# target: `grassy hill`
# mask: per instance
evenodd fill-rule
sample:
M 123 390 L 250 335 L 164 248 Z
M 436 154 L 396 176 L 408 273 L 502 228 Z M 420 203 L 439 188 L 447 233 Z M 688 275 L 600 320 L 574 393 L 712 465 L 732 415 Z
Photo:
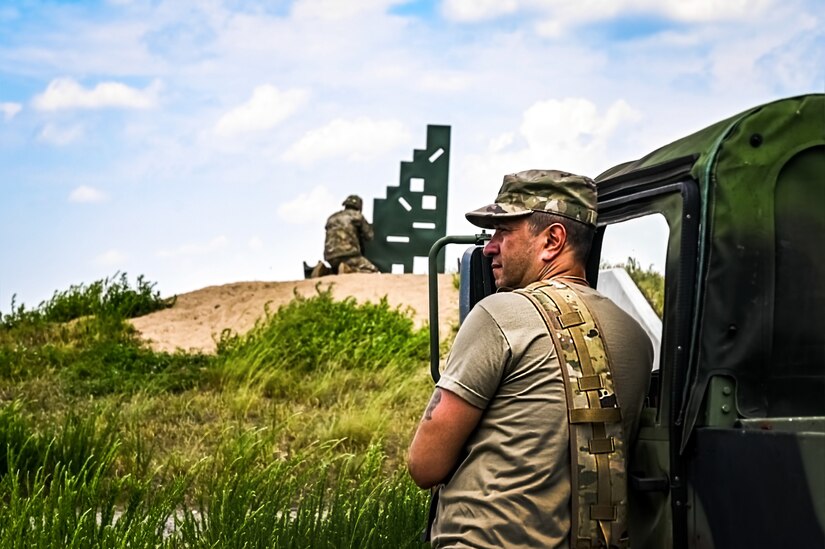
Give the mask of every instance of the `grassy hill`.
M 432 388 L 427 372 L 427 333 L 414 325 L 408 314 L 383 302 L 375 304 L 333 300 L 328 289 L 308 298 L 300 297 L 266 316 L 246 335 L 223 333 L 215 355 L 154 352 L 138 340 L 127 318 L 169 306 L 141 277 L 133 288 L 124 276 L 70 288 L 32 310 L 16 306 L 0 318 L 0 493 L 6 505 L 0 509 L 0 547 L 177 547 L 181 546 L 354 547 L 415 547 L 426 516 L 427 496 L 412 485 L 403 468 L 403 453 Z
M 243 335 L 225 330 L 218 339 L 215 353 L 154 351 L 139 338 L 129 319 L 173 306 L 140 276 L 132 286 L 125 274 L 58 292 L 34 309 L 12 304 L 11 312 L 0 315 L 0 499 L 0 547 L 332 547 L 421 547 L 418 537 L 426 519 L 428 497 L 411 483 L 404 469 L 404 452 L 433 386 L 428 374 L 428 335 L 405 311 L 386 302 L 358 304 L 354 299 L 334 300 L 329 286 L 308 297 L 297 293 L 292 301 L 267 314 Z M 630 260 L 625 267 L 661 315 L 662 277 Z

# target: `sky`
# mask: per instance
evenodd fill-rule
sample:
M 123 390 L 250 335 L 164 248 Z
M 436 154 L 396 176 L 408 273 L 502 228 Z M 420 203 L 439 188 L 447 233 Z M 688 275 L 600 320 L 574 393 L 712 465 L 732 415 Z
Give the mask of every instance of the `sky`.
M 365 214 L 371 219 L 372 198 L 384 198 L 387 186 L 397 184 L 400 162 L 412 160 L 412 150 L 425 147 L 427 123 L 452 126 L 447 234 L 475 234 L 463 213 L 492 201 L 505 174 L 533 168 L 560 169 L 592 176 L 755 105 L 785 97 L 825 90 L 825 11 L 820 0 L 129 0 L 4 0 L 0 7 L 0 311 L 8 312 L 13 298 L 32 307 L 59 290 L 125 272 L 132 278 L 142 274 L 166 297 L 212 285 L 251 280 L 283 281 L 303 278 L 302 261 L 313 264 L 322 257 L 324 221 L 351 192 L 365 197 Z M 647 264 L 644 231 L 627 238 L 641 264 Z

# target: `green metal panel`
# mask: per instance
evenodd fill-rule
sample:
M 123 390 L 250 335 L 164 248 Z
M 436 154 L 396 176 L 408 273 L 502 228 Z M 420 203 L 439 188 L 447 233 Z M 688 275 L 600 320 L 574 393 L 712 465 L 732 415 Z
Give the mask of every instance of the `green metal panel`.
M 614 167 L 599 176 L 596 182 L 633 178 L 635 173 L 681 159 L 694 157 L 689 176 L 698 182 L 702 194 L 697 278 L 694 287 L 696 316 L 691 347 L 691 365 L 684 435 L 686 439 L 699 413 L 709 379 L 719 374 L 736 381 L 736 416 L 753 417 L 769 415 L 822 415 L 825 399 L 821 398 L 825 369 L 821 331 L 825 306 L 825 263 L 813 251 L 825 237 L 825 202 L 825 94 L 812 94 L 775 101 L 749 110 L 715 124 L 657 150 L 636 161 Z M 779 291 L 785 300 L 793 299 L 795 311 L 777 311 Z M 777 347 L 790 337 L 803 332 L 797 344 Z M 785 264 L 797 265 L 791 274 Z M 782 329 L 792 321 L 794 329 Z M 786 354 L 794 352 L 795 356 L 785 359 Z
M 427 149 L 414 150 L 412 162 L 401 162 L 399 186 L 387 186 L 386 199 L 374 199 L 373 220 L 375 235 L 372 241 L 366 243 L 365 255 L 383 272 L 392 272 L 393 265 L 403 265 L 403 272 L 412 273 L 414 257 L 427 258 L 431 246 L 446 234 L 446 228 L 450 143 L 450 126 L 427 125 Z M 443 253 L 438 260 L 438 272 L 443 273 L 445 260 Z

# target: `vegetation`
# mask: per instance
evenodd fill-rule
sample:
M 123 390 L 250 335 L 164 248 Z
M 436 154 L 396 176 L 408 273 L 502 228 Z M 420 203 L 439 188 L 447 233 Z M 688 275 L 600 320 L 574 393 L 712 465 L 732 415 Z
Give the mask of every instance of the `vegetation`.
M 601 268 L 623 268 L 629 275 L 636 284 L 651 306 L 658 316 L 662 318 L 664 306 L 664 275 L 655 270 L 650 266 L 646 269 L 642 268 L 636 259 L 629 257 L 625 263 L 609 264 L 603 264 Z
M 329 287 L 310 298 L 297 297 L 289 304 L 267 314 L 248 335 L 222 333 L 216 355 L 152 352 L 137 339 L 128 318 L 170 305 L 140 276 L 132 289 L 125 274 L 54 294 L 52 299 L 31 310 L 12 304 L 12 312 L 0 317 L 0 500 L 0 547 L 419 547 L 418 535 L 426 518 L 427 496 L 413 485 L 405 473 L 403 453 L 432 385 L 426 375 L 427 337 L 425 329 L 416 330 L 408 313 L 388 306 L 386 300 L 374 305 L 333 301 Z

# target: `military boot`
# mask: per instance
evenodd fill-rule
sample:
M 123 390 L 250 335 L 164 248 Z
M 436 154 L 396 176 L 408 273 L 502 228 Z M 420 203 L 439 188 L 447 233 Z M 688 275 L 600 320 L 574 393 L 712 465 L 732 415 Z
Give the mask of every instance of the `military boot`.
M 323 261 L 319 261 L 313 269 L 310 275 L 310 278 L 316 278 L 331 274 L 331 270 Z

